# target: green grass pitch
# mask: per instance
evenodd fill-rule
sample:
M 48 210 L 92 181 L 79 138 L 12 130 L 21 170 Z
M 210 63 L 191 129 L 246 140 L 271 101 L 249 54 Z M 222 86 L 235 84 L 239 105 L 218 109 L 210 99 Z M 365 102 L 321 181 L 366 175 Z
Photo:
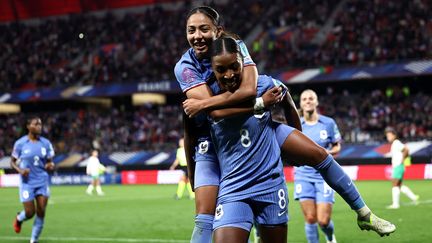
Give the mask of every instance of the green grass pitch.
M 44 229 L 39 243 L 50 242 L 159 242 L 176 243 L 189 242 L 194 219 L 194 202 L 188 199 L 173 200 L 176 185 L 151 185 L 123 186 L 103 186 L 106 195 L 102 197 L 85 195 L 85 186 L 51 186 L 52 195 L 48 206 Z M 378 215 L 394 222 L 397 226 L 397 231 L 388 237 L 381 238 L 374 232 L 361 231 L 356 224 L 356 216 L 338 195 L 336 199 L 333 215 L 338 242 L 404 242 L 408 243 L 423 242 L 432 242 L 432 180 L 406 181 L 407 185 L 417 194 L 421 196 L 419 205 L 413 206 L 405 196 L 401 195 L 401 208 L 397 210 L 384 209 L 391 201 L 391 182 L 385 181 L 355 182 L 370 208 Z M 16 213 L 22 209 L 22 204 L 19 202 L 17 188 L 0 188 L 0 242 L 28 242 L 31 232 L 32 220 L 25 222 L 21 234 L 16 234 L 12 228 L 12 220 Z M 299 203 L 292 199 L 293 184 L 289 183 L 290 198 L 289 211 L 290 218 L 288 238 L 290 242 L 305 242 L 303 217 L 301 213 Z M 325 242 L 323 234 L 319 233 L 321 242 Z

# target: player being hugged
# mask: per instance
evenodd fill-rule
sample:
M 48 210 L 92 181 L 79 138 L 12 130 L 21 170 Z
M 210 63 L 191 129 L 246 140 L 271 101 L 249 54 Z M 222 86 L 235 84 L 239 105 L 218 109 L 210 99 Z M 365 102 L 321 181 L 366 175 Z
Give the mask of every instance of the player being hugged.
M 47 171 L 51 171 L 55 168 L 52 159 L 54 156 L 53 146 L 49 140 L 41 136 L 42 126 L 42 120 L 38 117 L 30 117 L 27 121 L 26 125 L 28 130 L 28 134 L 20 138 L 15 142 L 11 158 L 11 167 L 15 169 L 20 175 L 20 181 L 19 190 L 20 200 L 23 204 L 24 210 L 18 213 L 14 220 L 13 226 L 16 233 L 20 233 L 22 224 L 25 221 L 32 218 L 36 211 L 36 217 L 33 225 L 30 243 L 37 243 L 43 228 L 46 208 L 50 194 L 49 185 L 49 176 Z

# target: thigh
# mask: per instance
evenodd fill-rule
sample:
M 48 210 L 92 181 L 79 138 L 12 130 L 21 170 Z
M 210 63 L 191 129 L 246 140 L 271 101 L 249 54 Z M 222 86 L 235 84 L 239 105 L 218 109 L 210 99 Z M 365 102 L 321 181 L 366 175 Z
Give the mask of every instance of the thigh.
M 313 141 L 301 132 L 295 129 L 286 139 L 283 144 L 281 148 L 281 152 L 284 156 L 284 158 L 289 158 L 289 160 L 294 162 L 294 164 L 299 165 L 306 165 L 313 166 L 317 165 L 325 159 L 328 155 L 325 149 L 320 146 Z
M 250 232 L 244 229 L 235 227 L 224 227 L 217 229 L 214 233 L 214 242 L 217 243 L 228 243 L 226 242 L 233 243 L 244 243 L 248 242 Z
M 42 219 L 45 215 L 46 208 L 48 201 L 48 197 L 42 196 L 43 195 L 40 195 L 36 196 L 36 213 L 38 217 L 42 217 Z
M 214 215 L 215 211 L 218 192 L 219 187 L 217 186 L 202 186 L 195 189 L 195 197 L 196 213 L 199 214 L 207 214 Z
M 275 225 L 271 226 L 265 225 L 261 225 L 260 224 L 259 229 L 261 240 L 264 243 L 286 243 L 287 241 L 288 228 L 287 224 L 283 224 L 281 225 Z
M 317 216 L 318 222 L 322 223 L 323 222 L 326 226 L 329 222 L 331 217 L 332 211 L 332 203 L 317 203 Z

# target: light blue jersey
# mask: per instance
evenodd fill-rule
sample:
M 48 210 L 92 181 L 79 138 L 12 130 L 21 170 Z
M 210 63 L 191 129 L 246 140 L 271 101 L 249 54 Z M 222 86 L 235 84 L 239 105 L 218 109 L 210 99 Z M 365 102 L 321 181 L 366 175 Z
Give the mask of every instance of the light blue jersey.
M 24 186 L 25 185 L 33 187 L 38 187 L 43 186 L 48 184 L 49 176 L 45 169 L 45 165 L 48 160 L 54 158 L 54 150 L 49 140 L 43 137 L 39 137 L 38 141 L 30 141 L 27 134 L 16 141 L 13 148 L 12 157 L 16 158 L 19 167 L 23 169 L 26 168 L 30 169 L 30 173 L 27 177 L 21 176 L 21 185 Z
M 277 142 L 272 123 L 270 111 L 266 111 L 261 114 L 257 115 L 244 114 L 215 121 L 211 119 L 211 133 L 219 161 L 221 172 L 220 186 L 219 190 L 218 203 L 223 203 L 240 200 L 271 192 L 279 185 L 284 182 L 283 169 L 282 163 L 280 159 L 280 148 Z M 261 75 L 258 77 L 257 94 L 258 98 L 266 91 L 275 86 L 274 80 L 270 77 Z M 218 90 L 213 90 L 214 93 L 218 93 Z
M 337 143 L 341 141 L 341 136 L 338 128 L 335 122 L 332 118 L 323 115 L 319 115 L 318 120 L 316 124 L 312 125 L 307 124 L 304 120 L 304 118 L 301 118 L 302 127 L 303 133 L 319 145 L 324 148 L 329 149 L 331 145 Z M 322 182 L 323 178 L 317 170 L 312 167 L 308 166 L 302 166 L 295 168 L 294 180 L 302 180 L 314 182 Z

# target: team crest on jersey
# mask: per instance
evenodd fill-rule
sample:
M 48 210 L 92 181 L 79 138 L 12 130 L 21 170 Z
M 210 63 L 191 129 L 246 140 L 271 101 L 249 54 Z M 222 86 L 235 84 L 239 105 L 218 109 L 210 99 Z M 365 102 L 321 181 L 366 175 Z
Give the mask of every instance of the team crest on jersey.
M 46 152 L 46 148 L 42 147 L 41 149 L 41 153 L 43 157 L 46 156 L 47 150 Z
M 183 81 L 187 83 L 191 83 L 195 81 L 195 77 L 193 71 L 191 69 L 187 68 L 185 68 L 184 70 L 183 68 L 182 75 L 181 73 Z
M 223 209 L 223 205 L 219 204 L 221 205 L 218 205 L 215 211 L 215 219 L 218 220 L 222 217 L 224 213 Z
M 203 141 L 205 142 L 201 142 L 198 146 L 198 153 L 203 154 L 207 153 L 209 146 L 209 142 L 207 141 Z
M 328 135 L 326 130 L 321 130 L 320 133 L 320 139 L 322 139 L 323 140 L 328 138 Z

